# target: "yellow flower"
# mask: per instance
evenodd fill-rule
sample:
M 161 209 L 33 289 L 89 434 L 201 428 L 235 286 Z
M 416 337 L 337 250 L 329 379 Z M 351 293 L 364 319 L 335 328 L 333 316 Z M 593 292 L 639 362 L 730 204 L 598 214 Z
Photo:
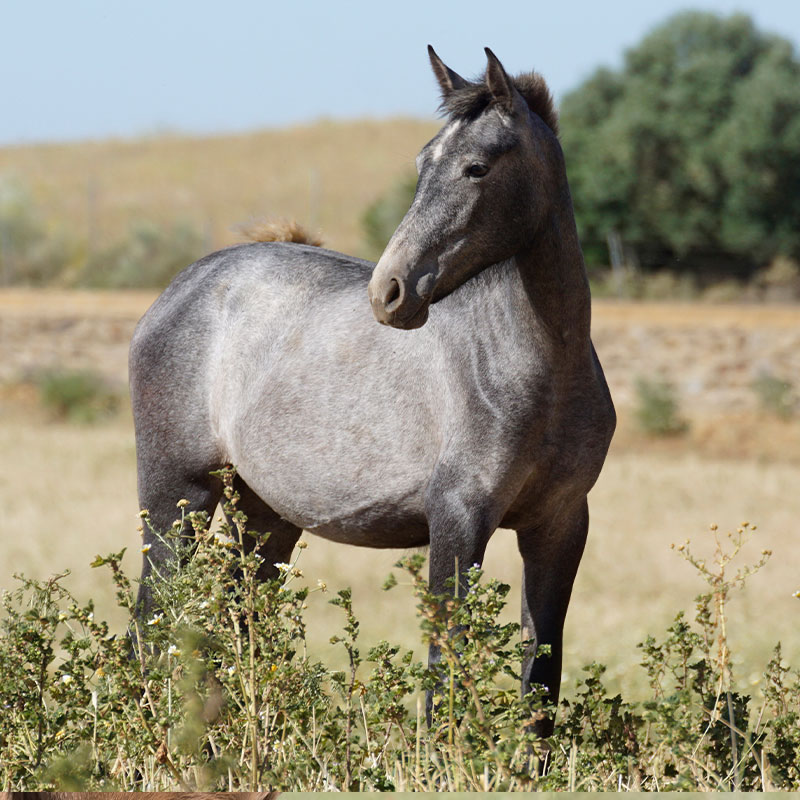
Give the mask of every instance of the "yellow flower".
M 152 545 L 150 544 L 145 544 L 141 549 L 141 553 L 146 553 L 151 549 Z
M 188 506 L 190 502 L 186 499 L 181 499 L 176 504 L 178 508 L 184 508 Z

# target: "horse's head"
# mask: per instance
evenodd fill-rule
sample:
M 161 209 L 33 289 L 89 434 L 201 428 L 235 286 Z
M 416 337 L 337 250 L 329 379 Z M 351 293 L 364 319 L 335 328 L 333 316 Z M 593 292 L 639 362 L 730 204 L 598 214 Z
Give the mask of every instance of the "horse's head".
M 542 78 L 534 73 L 510 78 L 492 51 L 486 48 L 488 63 L 484 79 L 470 83 L 448 68 L 429 46 L 430 61 L 442 92 L 442 109 L 449 114 L 446 125 L 417 155 L 418 183 L 413 202 L 375 267 L 369 286 L 369 298 L 377 321 L 397 328 L 412 329 L 426 324 L 430 304 L 438 301 L 488 266 L 507 259 L 531 244 L 556 192 L 560 191 L 563 162 L 556 135 L 556 116 L 548 89 Z

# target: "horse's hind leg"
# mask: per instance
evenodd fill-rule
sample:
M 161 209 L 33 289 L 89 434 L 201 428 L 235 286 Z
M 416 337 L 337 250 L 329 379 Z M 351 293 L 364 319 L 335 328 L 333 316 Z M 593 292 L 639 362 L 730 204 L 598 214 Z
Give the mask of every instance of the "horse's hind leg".
M 246 530 L 261 534 L 269 534 L 268 538 L 259 546 L 253 536 L 247 536 L 244 543 L 246 551 L 251 552 L 257 545 L 257 552 L 264 560 L 256 576 L 262 580 L 274 579 L 279 574 L 275 563 L 288 563 L 295 545 L 301 534 L 301 529 L 283 519 L 252 490 L 238 474 L 234 477 L 234 489 L 239 495 L 237 506 L 247 517 Z
M 222 482 L 209 473 L 216 468 L 213 464 L 197 465 L 192 467 L 190 459 L 166 458 L 163 452 L 156 453 L 154 458 L 148 458 L 148 448 L 140 446 L 138 454 L 139 490 L 140 508 L 148 512 L 147 520 L 143 520 L 143 565 L 137 601 L 137 614 L 140 619 L 148 618 L 154 613 L 156 604 L 153 597 L 152 577 L 167 576 L 174 567 L 176 541 L 167 537 L 175 521 L 181 518 L 182 511 L 178 504 L 182 500 L 189 501 L 183 512 L 203 511 L 212 516 L 222 494 Z M 184 535 L 191 532 L 183 529 Z

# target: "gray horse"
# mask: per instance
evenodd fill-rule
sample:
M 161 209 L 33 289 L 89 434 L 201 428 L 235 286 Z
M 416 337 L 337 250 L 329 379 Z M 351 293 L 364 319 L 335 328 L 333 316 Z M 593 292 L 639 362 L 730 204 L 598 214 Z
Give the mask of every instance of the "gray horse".
M 274 563 L 288 561 L 302 529 L 336 542 L 379 548 L 430 546 L 430 586 L 443 594 L 448 579 L 482 562 L 487 542 L 498 527 L 515 529 L 524 566 L 522 616 L 524 637 L 535 642 L 523 666 L 523 692 L 538 682 L 558 700 L 564 618 L 588 528 L 587 494 L 599 475 L 615 426 L 614 408 L 590 338 L 590 297 L 549 90 L 536 73 L 510 78 L 490 49 L 484 79 L 470 83 L 448 68 L 429 47 L 431 63 L 442 92 L 446 124 L 417 157 L 419 179 L 414 201 L 377 264 L 302 244 L 266 243 L 236 246 L 208 256 L 180 273 L 139 322 L 130 349 L 130 380 L 136 431 L 140 503 L 157 529 L 168 529 L 176 517 L 176 500 L 186 497 L 192 509 L 214 512 L 222 487 L 209 473 L 227 463 L 236 465 L 240 504 L 252 530 L 273 534 L 261 548 L 264 578 L 274 573 Z M 148 534 L 142 578 L 170 557 L 161 542 Z M 147 584 L 141 584 L 140 614 L 153 608 Z M 536 645 L 550 644 L 551 657 L 535 659 Z M 538 731 L 548 735 L 552 721 L 541 719 Z

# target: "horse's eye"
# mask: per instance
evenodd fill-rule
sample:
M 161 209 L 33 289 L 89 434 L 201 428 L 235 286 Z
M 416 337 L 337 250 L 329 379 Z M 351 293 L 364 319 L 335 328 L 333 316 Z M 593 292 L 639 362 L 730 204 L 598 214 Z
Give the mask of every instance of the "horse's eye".
M 489 169 L 488 165 L 477 161 L 469 166 L 466 171 L 467 176 L 474 178 L 480 178 L 484 176 L 488 173 Z

